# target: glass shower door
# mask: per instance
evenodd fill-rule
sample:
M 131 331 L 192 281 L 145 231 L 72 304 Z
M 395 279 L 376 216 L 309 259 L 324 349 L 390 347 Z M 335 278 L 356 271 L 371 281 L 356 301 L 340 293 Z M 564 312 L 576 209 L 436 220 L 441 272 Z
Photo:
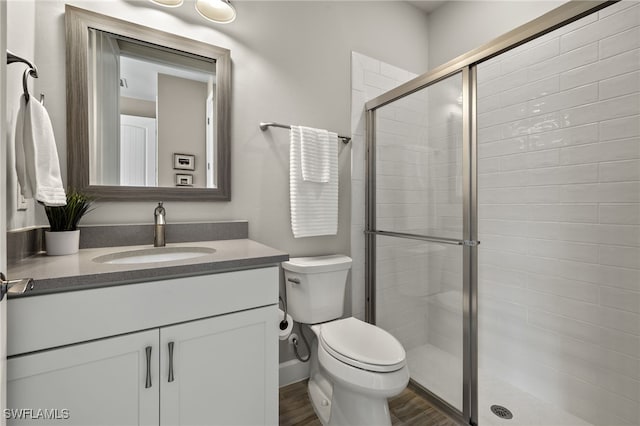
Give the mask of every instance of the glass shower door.
M 464 150 L 466 145 L 463 103 L 464 71 L 457 73 L 376 109 L 374 134 L 375 159 L 370 159 L 371 174 L 374 178 L 375 191 L 370 191 L 370 210 L 369 233 L 376 236 L 369 239 L 370 251 L 375 257 L 370 273 L 373 279 L 372 289 L 375 323 L 395 336 L 405 348 L 411 377 L 413 381 L 461 413 L 464 409 L 465 380 L 464 307 L 465 294 L 464 241 L 467 233 L 464 194 L 470 190 L 464 187 L 468 177 L 463 171 L 469 164 Z

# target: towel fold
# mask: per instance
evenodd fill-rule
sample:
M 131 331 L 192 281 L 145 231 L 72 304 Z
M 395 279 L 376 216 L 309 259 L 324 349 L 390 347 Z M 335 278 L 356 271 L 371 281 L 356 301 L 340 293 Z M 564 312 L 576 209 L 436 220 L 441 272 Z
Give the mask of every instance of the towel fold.
M 22 194 L 25 198 L 33 198 L 47 206 L 66 206 L 66 195 L 62 183 L 58 155 L 51 121 L 47 112 L 43 105 L 31 96 L 27 102 L 23 94 L 21 100 L 16 122 L 15 134 L 16 170 Z
M 326 130 L 300 126 L 300 131 L 301 143 L 300 147 L 301 153 L 301 168 L 304 181 L 323 183 L 329 182 L 330 174 L 330 147 L 329 132 Z
M 302 131 L 300 126 L 291 126 L 290 149 L 290 201 L 292 230 L 295 238 L 325 235 L 337 235 L 338 219 L 338 138 L 336 133 L 327 132 L 328 142 L 327 146 L 328 156 L 328 182 L 322 183 L 304 180 L 302 170 Z

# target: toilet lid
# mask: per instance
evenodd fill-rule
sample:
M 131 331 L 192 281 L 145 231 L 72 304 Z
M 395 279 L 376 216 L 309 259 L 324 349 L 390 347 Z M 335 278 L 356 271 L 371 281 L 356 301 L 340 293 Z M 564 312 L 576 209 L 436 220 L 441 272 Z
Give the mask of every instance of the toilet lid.
M 380 328 L 352 317 L 334 321 L 320 325 L 320 341 L 324 349 L 336 358 L 348 364 L 368 371 L 387 372 L 396 371 L 404 366 L 406 354 L 403 347 L 391 334 Z

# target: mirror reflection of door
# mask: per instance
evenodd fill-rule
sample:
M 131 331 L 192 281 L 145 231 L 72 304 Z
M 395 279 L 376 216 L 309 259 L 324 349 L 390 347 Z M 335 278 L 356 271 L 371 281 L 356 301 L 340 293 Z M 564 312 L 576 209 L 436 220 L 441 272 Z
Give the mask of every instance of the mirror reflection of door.
M 90 121 L 90 184 L 113 186 L 175 187 L 175 176 L 179 171 L 173 167 L 173 154 L 181 153 L 193 156 L 196 169 L 188 171 L 193 180 L 193 187 L 216 188 L 216 139 L 214 94 L 216 89 L 215 61 L 157 46 L 91 28 L 89 53 Z
M 156 158 L 156 120 L 152 118 L 121 114 L 120 119 L 120 184 L 127 186 L 149 186 L 153 187 L 157 186 Z
M 214 123 L 214 109 L 213 90 L 209 88 L 209 90 L 206 102 L 206 162 L 207 160 L 206 169 L 206 188 L 215 188 L 215 173 L 214 169 L 215 161 L 215 154 L 216 150 L 214 136 L 215 135 L 213 123 Z

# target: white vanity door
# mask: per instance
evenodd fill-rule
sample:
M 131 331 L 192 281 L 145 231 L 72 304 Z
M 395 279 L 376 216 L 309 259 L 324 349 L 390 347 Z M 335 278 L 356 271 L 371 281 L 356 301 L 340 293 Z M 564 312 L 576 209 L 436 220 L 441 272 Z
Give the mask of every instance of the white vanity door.
M 100 425 L 159 425 L 158 334 L 158 329 L 50 350 L 9 359 L 7 385 L 8 394 L 7 409 L 27 411 L 17 411 L 10 417 L 27 416 L 22 420 L 10 420 L 9 424 L 27 424 Z M 152 349 L 147 362 L 147 347 Z M 48 409 L 49 413 L 37 409 Z
M 160 329 L 161 420 L 162 425 L 278 425 L 278 363 L 277 306 L 264 307 L 163 328 Z M 173 365 L 173 381 L 169 381 L 171 360 Z M 171 359 L 169 346 L 173 342 L 173 356 Z

